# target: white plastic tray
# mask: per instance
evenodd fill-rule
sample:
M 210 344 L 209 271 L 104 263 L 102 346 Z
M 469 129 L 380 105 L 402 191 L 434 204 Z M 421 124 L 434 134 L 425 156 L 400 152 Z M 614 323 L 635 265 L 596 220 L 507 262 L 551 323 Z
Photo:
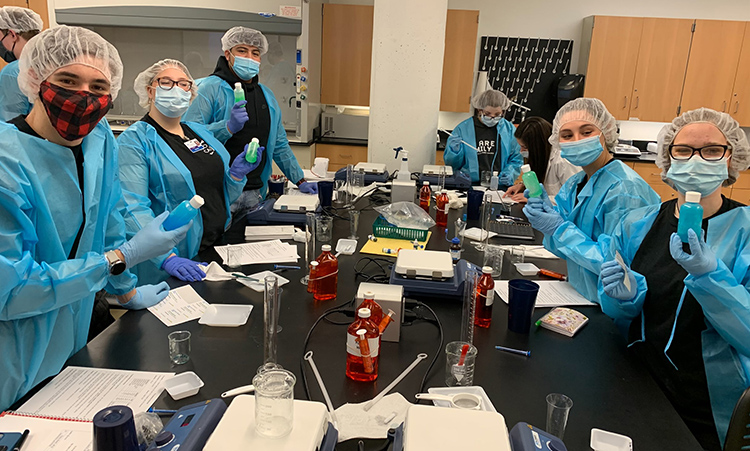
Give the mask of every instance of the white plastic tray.
M 489 397 L 481 386 L 459 386 L 457 387 L 434 387 L 428 388 L 428 393 L 433 394 L 437 394 L 450 396 L 459 393 L 469 393 L 474 394 L 482 398 L 482 403 L 481 410 L 492 412 L 497 412 Z M 444 401 L 434 400 L 432 404 L 442 407 L 450 407 L 450 401 Z
M 245 324 L 250 316 L 253 306 L 249 305 L 212 304 L 211 304 L 206 310 L 199 320 L 199 324 L 216 327 L 237 327 Z
M 204 382 L 192 371 L 187 371 L 164 381 L 164 387 L 174 400 L 178 400 L 195 395 L 199 392 L 200 388 L 204 386 Z
M 590 447 L 596 451 L 633 451 L 632 439 L 626 436 L 610 432 L 595 428 L 592 428 L 591 432 Z

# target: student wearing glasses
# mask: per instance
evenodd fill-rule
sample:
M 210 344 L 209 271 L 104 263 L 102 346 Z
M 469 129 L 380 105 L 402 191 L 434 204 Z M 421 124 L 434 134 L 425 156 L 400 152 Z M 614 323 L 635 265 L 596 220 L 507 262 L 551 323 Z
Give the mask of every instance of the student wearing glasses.
M 580 248 L 590 256 L 597 254 L 603 259 L 598 287 L 602 310 L 616 320 L 629 321 L 628 346 L 639 356 L 704 449 L 720 451 L 735 404 L 750 382 L 750 232 L 750 209 L 722 195 L 722 187 L 731 185 L 750 164 L 750 145 L 744 132 L 736 121 L 727 114 L 703 108 L 685 113 L 663 128 L 658 137 L 657 166 L 662 169 L 662 179 L 677 190 L 679 196 L 666 202 L 632 211 L 624 217 L 610 235 L 599 237 L 599 243 L 581 243 Z M 688 231 L 688 243 L 683 243 L 677 233 L 680 211 L 688 191 L 700 192 L 703 211 L 702 232 Z M 620 254 L 626 267 L 615 261 L 615 250 Z
M 246 174 L 254 170 L 260 163 L 260 159 L 254 164 L 247 162 L 244 151 L 232 161 L 226 149 L 202 124 L 181 121 L 196 93 L 196 86 L 185 65 L 178 60 L 166 59 L 154 64 L 137 76 L 134 86 L 142 107 L 148 108 L 148 113 L 138 122 L 132 125 L 118 137 L 120 177 L 128 210 L 125 218 L 128 236 L 133 235 L 164 211 L 172 211 L 182 202 L 198 194 L 205 200 L 185 239 L 169 253 L 142 263 L 131 270 L 138 275 L 140 281 L 161 281 L 171 275 L 185 281 L 197 281 L 205 278 L 205 274 L 191 258 L 213 259 L 213 245 L 219 242 L 231 219 L 230 206 L 240 195 L 246 182 Z

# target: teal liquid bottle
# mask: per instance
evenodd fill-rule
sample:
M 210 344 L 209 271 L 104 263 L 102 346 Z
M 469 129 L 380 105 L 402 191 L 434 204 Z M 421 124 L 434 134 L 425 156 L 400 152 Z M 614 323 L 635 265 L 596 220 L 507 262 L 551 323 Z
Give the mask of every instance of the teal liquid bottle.
M 543 192 L 541 185 L 538 180 L 537 176 L 534 171 L 531 171 L 530 165 L 526 164 L 521 167 L 522 178 L 525 188 L 529 190 L 529 197 L 540 197 Z
M 688 230 L 692 228 L 699 238 L 702 233 L 703 209 L 700 203 L 701 193 L 688 191 L 685 195 L 686 202 L 679 208 L 678 234 L 683 243 L 688 243 Z
M 162 226 L 167 232 L 183 226 L 191 221 L 197 214 L 199 208 L 203 206 L 204 200 L 201 196 L 195 195 L 192 199 L 184 201 L 177 206 L 169 215 L 163 223 Z
M 247 151 L 245 157 L 247 162 L 253 164 L 257 162 L 259 145 L 259 141 L 258 138 L 252 138 L 251 142 L 248 145 Z
M 245 95 L 244 90 L 241 83 L 237 82 L 234 86 L 234 99 L 235 103 L 243 101 L 245 101 Z

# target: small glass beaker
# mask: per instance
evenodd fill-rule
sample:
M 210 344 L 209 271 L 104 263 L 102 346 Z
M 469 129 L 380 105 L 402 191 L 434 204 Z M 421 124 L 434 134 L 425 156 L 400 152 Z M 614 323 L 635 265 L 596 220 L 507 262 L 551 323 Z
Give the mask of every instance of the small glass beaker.
M 492 245 L 488 244 L 485 248 L 484 253 L 484 259 L 483 266 L 488 266 L 492 267 L 492 277 L 496 279 L 501 277 L 502 271 L 505 251 L 503 247 L 499 245 Z
M 513 264 L 520 263 L 524 263 L 525 257 L 525 248 L 521 246 L 513 246 L 510 250 L 510 263 Z
M 241 262 L 242 258 L 242 247 L 233 245 L 228 245 L 226 249 L 227 253 L 226 266 L 231 269 L 241 268 L 242 264 Z
M 473 386 L 474 367 L 477 354 L 477 348 L 468 343 L 460 341 L 455 341 L 447 344 L 445 351 L 446 353 L 446 372 L 445 376 L 446 386 Z M 465 345 L 468 345 L 466 353 L 462 352 Z
M 168 334 L 169 350 L 169 354 L 171 362 L 177 365 L 188 363 L 191 349 L 190 343 L 191 333 L 188 331 L 175 331 Z
M 319 216 L 316 221 L 316 237 L 318 242 L 322 244 L 329 244 L 332 240 L 333 218 L 325 216 Z
M 489 187 L 491 182 L 492 172 L 490 171 L 481 171 L 480 185 L 484 187 Z
M 274 438 L 284 437 L 292 431 L 294 420 L 293 416 L 294 404 L 293 391 L 296 379 L 293 373 L 280 367 L 259 372 L 253 379 L 253 384 L 255 388 L 255 420 L 256 432 L 262 436 Z

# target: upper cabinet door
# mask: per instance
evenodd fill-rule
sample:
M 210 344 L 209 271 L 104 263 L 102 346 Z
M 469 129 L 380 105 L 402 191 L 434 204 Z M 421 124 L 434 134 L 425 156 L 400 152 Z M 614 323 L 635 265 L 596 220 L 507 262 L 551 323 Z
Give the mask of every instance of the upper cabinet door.
M 374 7 L 366 5 L 323 4 L 323 22 L 321 68 L 321 104 L 369 106 Z
M 750 127 L 750 22 L 746 23 L 743 43 L 738 66 L 734 83 L 734 90 L 730 108 L 730 114 L 744 127 Z
M 447 16 L 440 107 L 440 111 L 465 112 L 470 112 L 470 99 L 472 91 L 475 64 L 474 63 L 478 29 L 479 11 L 469 10 L 452 10 L 448 9 Z
M 594 24 L 585 85 L 585 96 L 598 98 L 604 102 L 610 112 L 619 120 L 627 120 L 629 116 L 634 79 L 644 18 L 596 16 L 594 20 Z
M 681 102 L 681 113 L 698 108 L 705 107 L 724 112 L 730 112 L 730 103 L 746 24 L 745 22 L 709 20 L 696 20 L 696 24 L 691 47 Z
M 689 55 L 692 30 L 694 19 L 673 19 L 647 18 L 644 19 L 634 83 L 629 117 L 645 121 L 669 122 L 677 115 Z

